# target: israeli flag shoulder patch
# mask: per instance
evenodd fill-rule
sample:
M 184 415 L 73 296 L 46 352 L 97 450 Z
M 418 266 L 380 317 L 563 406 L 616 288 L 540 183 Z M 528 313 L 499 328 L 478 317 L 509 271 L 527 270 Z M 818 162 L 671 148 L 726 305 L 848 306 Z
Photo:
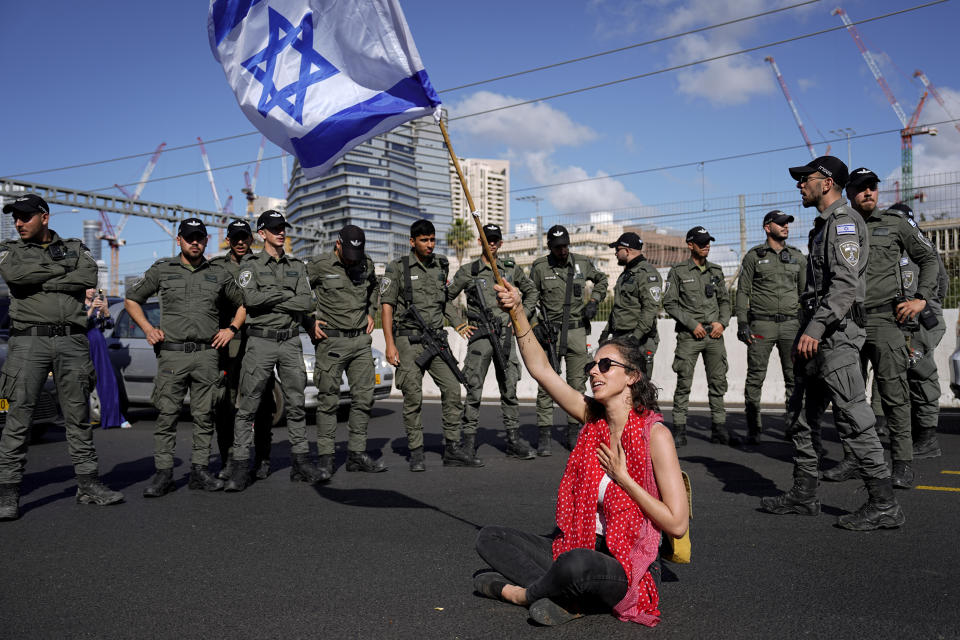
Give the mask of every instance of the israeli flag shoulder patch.
M 856 228 L 855 224 L 851 223 L 844 224 L 837 224 L 836 229 L 837 234 L 856 234 Z

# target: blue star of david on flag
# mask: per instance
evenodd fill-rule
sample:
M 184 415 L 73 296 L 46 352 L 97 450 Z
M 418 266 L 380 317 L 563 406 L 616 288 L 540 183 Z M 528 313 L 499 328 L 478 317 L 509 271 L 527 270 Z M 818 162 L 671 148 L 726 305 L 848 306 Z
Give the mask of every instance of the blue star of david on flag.
M 326 173 L 337 159 L 358 144 L 410 120 L 435 113 L 441 103 L 429 80 L 397 0 L 211 0 L 208 18 L 208 30 L 213 56 L 221 63 L 243 113 L 268 139 L 297 157 L 304 173 L 309 179 Z

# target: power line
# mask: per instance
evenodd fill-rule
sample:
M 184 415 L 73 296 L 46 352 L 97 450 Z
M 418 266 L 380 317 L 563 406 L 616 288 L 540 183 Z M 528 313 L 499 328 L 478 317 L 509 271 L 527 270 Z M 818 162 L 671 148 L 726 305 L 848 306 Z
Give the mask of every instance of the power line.
M 822 0 L 809 0 L 799 3 L 775 9 L 698 28 L 675 34 L 584 56 L 503 75 L 484 80 L 477 81 L 443 90 L 438 93 L 448 93 L 472 87 L 499 81 L 592 59 L 671 40 L 751 20 L 819 2 Z

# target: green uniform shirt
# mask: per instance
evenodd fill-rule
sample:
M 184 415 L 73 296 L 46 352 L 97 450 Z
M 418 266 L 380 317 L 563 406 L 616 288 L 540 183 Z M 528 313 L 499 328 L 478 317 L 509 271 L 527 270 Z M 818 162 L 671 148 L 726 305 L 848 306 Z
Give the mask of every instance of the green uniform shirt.
M 248 254 L 241 262 L 237 282 L 241 289 L 247 314 L 246 325 L 260 329 L 279 330 L 290 330 L 298 326 L 306 313 L 312 310 L 313 304 L 305 265 L 302 261 L 285 253 L 278 259 L 263 251 L 258 254 Z
M 725 284 L 723 272 L 719 265 L 706 261 L 703 270 L 691 258 L 679 265 L 672 267 L 668 275 L 664 295 L 664 310 L 678 322 L 677 330 L 694 331 L 699 323 L 705 327 L 713 322 L 719 322 L 726 328 L 731 314 L 730 299 Z M 712 288 L 712 296 L 708 294 Z
M 736 315 L 741 326 L 749 322 L 751 316 L 767 316 L 784 315 L 796 318 L 799 312 L 799 297 L 806 285 L 806 258 L 798 248 L 786 244 L 779 253 L 771 247 L 767 241 L 750 249 L 742 260 L 741 270 L 737 285 L 736 304 Z
M 658 271 L 642 255 L 625 265 L 614 287 L 614 303 L 608 325 L 609 331 L 637 330 L 640 335 L 646 335 L 655 329 L 662 296 L 662 279 Z
M 307 265 L 307 271 L 309 282 L 315 293 L 316 303 L 316 318 L 327 323 L 326 328 L 346 330 L 367 329 L 367 314 L 373 315 L 374 294 L 377 284 L 373 261 L 365 255 L 362 261 L 350 268 L 340 261 L 335 252 L 331 252 L 318 257 Z
M 194 342 L 209 343 L 220 328 L 221 306 L 236 308 L 242 303 L 242 297 L 238 287 L 228 271 L 221 266 L 205 260 L 193 269 L 178 257 L 159 259 L 150 267 L 142 278 L 127 291 L 126 298 L 141 305 L 151 297 L 159 293 L 161 313 L 160 329 L 164 331 L 165 339 L 170 342 Z
M 594 284 L 589 298 L 601 303 L 607 295 L 608 281 L 606 274 L 596 268 L 587 257 L 570 252 L 566 263 L 560 264 L 552 253 L 538 258 L 532 264 L 529 275 L 539 294 L 540 300 L 546 308 L 549 322 L 558 324 L 562 321 L 566 287 L 570 264 L 573 268 L 573 273 L 570 312 L 570 320 L 581 319 L 583 307 L 590 301 L 584 299 L 586 281 L 590 281 Z
M 428 325 L 433 328 L 442 328 L 445 316 L 453 326 L 460 326 L 464 321 L 454 305 L 447 305 L 447 286 L 449 263 L 445 256 L 433 254 L 425 264 L 418 259 L 412 248 L 408 256 L 413 304 Z M 405 280 L 401 259 L 397 259 L 388 264 L 380 284 L 380 302 L 392 305 L 395 310 L 393 326 L 395 331 L 399 329 L 420 329 L 414 320 L 406 317 L 407 303 L 404 292 Z
M 212 264 L 224 268 L 231 276 L 236 283 L 240 270 L 240 263 L 233 260 L 229 251 L 224 255 L 216 256 L 208 261 Z M 227 304 L 223 304 L 220 308 L 220 324 L 221 328 L 225 328 L 232 320 L 235 315 L 236 311 L 241 305 Z
M 484 302 L 487 308 L 493 311 L 495 316 L 504 324 L 509 323 L 509 314 L 499 308 L 497 297 L 493 287 L 495 283 L 492 270 L 482 258 L 469 263 L 463 264 L 456 273 L 448 290 L 448 299 L 453 301 L 462 291 L 467 290 L 467 307 L 469 311 L 481 312 L 475 286 L 475 279 L 480 282 Z M 520 290 L 525 313 L 529 317 L 536 312 L 539 295 L 533 283 L 520 267 L 510 258 L 502 259 L 498 257 L 497 262 L 498 271 L 504 280 Z M 476 267 L 476 275 L 473 274 Z
M 68 323 L 86 327 L 87 319 L 84 302 L 86 290 L 96 286 L 98 273 L 97 265 L 89 251 L 79 239 L 63 239 L 51 229 L 51 241 L 44 244 L 19 240 L 0 243 L 0 276 L 8 283 L 11 299 L 9 313 L 13 328 L 22 329 L 34 324 Z
M 917 276 L 916 295 L 928 300 L 936 296 L 937 280 L 939 269 L 936 251 L 913 221 L 903 217 L 896 212 L 875 210 L 865 221 L 869 235 L 870 250 L 866 271 L 866 291 L 864 304 L 868 309 L 892 303 L 902 294 L 902 283 L 898 268 L 901 256 L 905 253 L 920 268 Z

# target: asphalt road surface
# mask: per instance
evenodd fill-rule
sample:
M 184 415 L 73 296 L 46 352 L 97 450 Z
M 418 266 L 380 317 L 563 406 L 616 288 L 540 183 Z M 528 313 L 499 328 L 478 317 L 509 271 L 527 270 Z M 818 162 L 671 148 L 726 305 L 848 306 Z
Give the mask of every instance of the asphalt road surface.
M 605 615 L 590 616 L 557 628 L 541 628 L 528 621 L 526 609 L 480 597 L 472 592 L 472 575 L 485 566 L 473 550 L 477 528 L 486 524 L 502 524 L 544 534 L 552 532 L 555 491 L 567 456 L 557 443 L 552 457 L 523 461 L 504 458 L 497 407 L 483 406 L 480 453 L 485 469 L 442 468 L 439 404 L 425 405 L 427 473 L 408 473 L 399 402 L 378 402 L 370 429 L 370 446 L 381 451 L 391 470 L 377 475 L 344 471 L 346 424 L 338 427 L 337 473 L 329 484 L 318 488 L 290 482 L 286 430 L 274 430 L 273 475 L 239 494 L 194 492 L 188 488 L 190 422 L 180 425 L 176 492 L 151 501 L 140 497 L 152 474 L 152 415 L 143 412 L 132 429 L 96 432 L 103 480 L 126 494 L 127 503 L 109 507 L 79 506 L 62 430 L 53 430 L 30 450 L 19 521 L 0 524 L 0 635 L 5 638 L 669 638 L 960 638 L 960 474 L 960 414 L 941 416 L 942 458 L 917 462 L 918 484 L 954 490 L 920 489 L 897 493 L 908 519 L 903 529 L 854 534 L 834 527 L 835 516 L 857 508 L 866 498 L 859 482 L 821 485 L 823 512 L 819 517 L 773 516 L 758 511 L 759 499 L 791 486 L 791 446 L 782 440 L 782 418 L 770 413 L 762 445 L 740 450 L 708 443 L 709 417 L 695 411 L 690 418 L 690 444 L 679 453 L 693 484 L 692 564 L 665 565 L 660 626 L 652 630 Z M 825 430 L 832 465 L 841 453 L 830 421 Z M 525 435 L 534 437 L 534 407 L 520 409 Z M 743 415 L 732 413 L 729 424 L 743 432 Z

